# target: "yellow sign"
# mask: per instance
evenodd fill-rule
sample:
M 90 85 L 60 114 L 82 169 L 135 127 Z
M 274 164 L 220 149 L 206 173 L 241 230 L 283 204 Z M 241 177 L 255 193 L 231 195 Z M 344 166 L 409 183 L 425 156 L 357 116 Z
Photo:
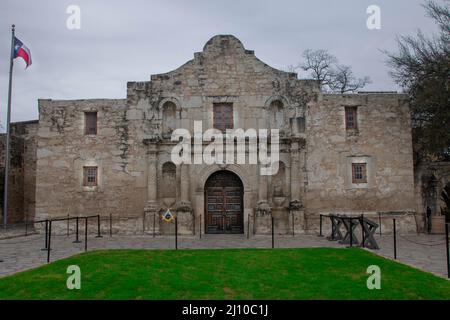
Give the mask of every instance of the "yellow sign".
M 167 210 L 162 216 L 162 220 L 166 221 L 167 222 L 172 222 L 176 217 L 176 215 L 172 214 L 170 210 L 171 209 L 167 209 Z

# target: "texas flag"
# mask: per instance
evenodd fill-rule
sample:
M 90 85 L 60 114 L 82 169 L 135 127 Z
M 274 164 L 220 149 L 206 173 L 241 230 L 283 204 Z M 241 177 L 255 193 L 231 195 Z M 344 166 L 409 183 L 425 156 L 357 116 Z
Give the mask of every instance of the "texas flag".
M 29 49 L 16 37 L 14 37 L 14 54 L 13 59 L 20 57 L 24 60 L 27 66 L 26 67 L 30 66 L 32 63 L 31 54 Z

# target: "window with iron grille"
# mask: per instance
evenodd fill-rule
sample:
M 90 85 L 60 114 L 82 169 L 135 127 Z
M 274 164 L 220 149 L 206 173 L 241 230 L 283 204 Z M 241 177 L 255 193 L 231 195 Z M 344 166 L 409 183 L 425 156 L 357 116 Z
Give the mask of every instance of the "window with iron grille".
M 233 107 L 231 103 L 219 103 L 213 105 L 213 122 L 214 128 L 220 130 L 224 132 L 228 129 L 233 129 Z
M 346 125 L 346 129 L 357 129 L 357 107 L 345 107 L 345 115 Z
M 366 163 L 352 163 L 352 183 L 358 184 L 359 183 L 367 183 L 367 176 L 366 167 Z
M 97 112 L 85 112 L 85 134 L 88 135 L 96 135 L 97 133 Z
M 97 186 L 98 178 L 98 168 L 93 166 L 85 166 L 87 167 L 83 167 L 83 185 L 88 187 Z

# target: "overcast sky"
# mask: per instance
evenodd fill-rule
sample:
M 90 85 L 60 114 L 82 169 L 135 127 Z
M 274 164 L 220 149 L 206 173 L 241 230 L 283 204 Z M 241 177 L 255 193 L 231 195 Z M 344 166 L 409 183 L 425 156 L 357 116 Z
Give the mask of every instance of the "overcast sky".
M 249 0 L 117 1 L 90 0 L 82 1 L 59 1 L 0 0 L 0 110 L 1 124 L 5 126 L 10 48 L 10 25 L 16 23 L 16 36 L 31 49 L 33 65 L 25 71 L 25 63 L 17 58 L 14 67 L 12 115 L 13 121 L 38 119 L 37 98 L 68 99 L 101 98 L 126 98 L 126 81 L 148 81 L 151 74 L 167 72 L 178 67 L 193 58 L 194 52 L 201 51 L 208 39 L 217 34 L 232 34 L 238 37 L 247 49 L 254 50 L 257 57 L 275 68 L 283 69 L 300 61 L 302 50 L 325 48 L 338 57 L 341 63 L 351 65 L 356 75 L 369 75 L 374 82 L 366 90 L 399 90 L 390 78 L 380 49 L 395 50 L 395 35 L 414 34 L 419 28 L 427 34 L 437 31 L 434 24 L 425 14 L 419 0 L 309 0 L 275 1 Z M 381 8 L 381 30 L 369 30 L 366 26 L 366 8 L 373 3 Z M 66 12 L 68 5 L 78 5 L 81 10 L 81 30 L 69 30 L 65 24 L 69 16 Z M 300 72 L 299 77 L 306 78 L 307 74 Z

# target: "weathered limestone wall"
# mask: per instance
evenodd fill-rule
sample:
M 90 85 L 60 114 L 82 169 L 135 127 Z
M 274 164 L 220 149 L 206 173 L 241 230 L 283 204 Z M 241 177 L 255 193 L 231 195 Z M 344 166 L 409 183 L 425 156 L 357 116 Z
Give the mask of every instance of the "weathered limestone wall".
M 240 41 L 232 36 L 214 36 L 205 46 L 202 52 L 194 53 L 194 59 L 175 70 L 165 74 L 153 75 L 150 82 L 129 82 L 127 94 L 129 127 L 130 135 L 135 136 L 137 141 L 146 141 L 148 147 L 140 150 L 149 154 L 149 171 L 155 178 L 149 180 L 149 188 L 147 208 L 150 218 L 154 210 L 163 211 L 169 207 L 176 209 L 187 205 L 193 210 L 188 213 L 182 213 L 187 224 L 181 226 L 181 231 L 192 232 L 192 223 L 204 223 L 204 187 L 206 180 L 213 172 L 225 169 L 236 173 L 241 179 L 244 185 L 244 223 L 247 227 L 247 219 L 256 213 L 257 205 L 262 203 L 274 209 L 274 214 L 279 222 L 277 229 L 283 233 L 288 232 L 290 218 L 288 209 L 291 200 L 300 201 L 301 191 L 296 192 L 295 198 L 291 197 L 291 189 L 297 190 L 298 181 L 302 181 L 302 172 L 297 168 L 291 171 L 291 164 L 300 162 L 300 158 L 294 161 L 304 144 L 291 144 L 299 139 L 305 141 L 305 132 L 297 127 L 295 119 L 304 118 L 307 106 L 318 94 L 317 82 L 297 79 L 296 74 L 284 72 L 270 67 L 256 58 L 253 51 L 245 49 Z M 169 121 L 164 116 L 164 106 L 169 102 L 174 104 L 176 109 L 176 118 L 171 120 L 174 128 L 184 128 L 193 133 L 195 121 L 202 121 L 202 132 L 213 127 L 213 103 L 233 103 L 234 128 L 251 129 L 279 129 L 282 139 L 280 160 L 285 168 L 282 177 L 260 177 L 258 165 L 215 165 L 211 166 L 202 164 L 188 165 L 185 171 L 177 166 L 176 173 L 176 183 L 169 189 L 173 190 L 172 196 L 164 195 L 164 187 L 162 168 L 165 163 L 170 163 L 170 152 L 175 144 L 169 141 L 171 130 L 166 131 L 165 126 Z M 270 231 L 269 227 L 270 217 L 266 213 L 258 215 L 250 229 L 265 233 Z M 280 101 L 283 105 L 282 111 L 276 114 L 270 107 L 273 101 Z M 273 193 L 275 186 L 282 190 L 282 194 L 274 198 Z M 158 227 L 158 231 L 168 227 L 161 223 Z M 299 226 L 297 230 L 302 231 L 304 226 Z M 304 218 L 298 218 L 300 225 Z M 282 181 L 283 186 L 275 185 Z
M 146 183 L 146 167 L 145 154 L 135 153 L 135 140 L 128 132 L 128 120 L 126 116 L 126 100 L 103 100 L 79 100 L 67 101 L 39 100 L 39 112 L 40 116 L 38 133 L 36 207 L 36 219 L 43 219 L 49 217 L 97 215 L 108 216 L 112 213 L 114 217 L 142 217 L 142 209 L 145 203 Z M 84 113 L 88 111 L 97 111 L 98 121 L 97 135 L 84 135 Z M 83 166 L 98 166 L 98 187 L 83 187 Z M 133 220 L 131 229 L 137 223 Z
M 384 217 L 390 213 L 405 214 L 411 222 L 403 227 L 415 232 L 414 216 L 410 217 L 415 211 L 413 163 L 409 108 L 405 96 L 394 94 L 359 94 L 357 95 L 323 95 L 316 105 L 310 108 L 307 120 L 307 171 L 306 200 L 308 229 L 317 229 L 317 215 L 330 213 L 363 214 L 377 216 L 377 212 L 384 212 Z M 351 162 L 367 162 L 368 183 L 359 185 L 352 184 L 351 175 Z M 345 106 L 356 106 L 358 110 L 358 131 L 347 131 L 345 125 Z
M 193 59 L 174 71 L 151 76 L 151 81 L 127 83 L 127 100 L 39 100 L 40 121 L 37 135 L 36 218 L 100 214 L 106 219 L 111 213 L 115 219 L 114 230 L 133 233 L 160 233 L 173 234 L 173 227 L 153 218 L 169 208 L 179 216 L 179 230 L 181 234 L 198 233 L 201 225 L 203 233 L 205 216 L 204 189 L 206 180 L 215 171 L 227 169 L 239 176 L 244 187 L 244 232 L 269 233 L 271 214 L 276 218 L 277 233 L 291 233 L 294 218 L 296 233 L 317 232 L 319 213 L 364 214 L 375 219 L 383 211 L 385 227 L 389 228 L 389 217 L 398 215 L 402 230 L 415 230 L 414 215 L 414 187 L 411 136 L 408 103 L 403 95 L 389 94 L 321 95 L 316 81 L 298 80 L 295 74 L 274 69 L 256 58 L 253 51 L 245 49 L 241 42 L 233 36 L 214 36 Z M 193 133 L 195 120 L 202 122 L 202 132 L 213 127 L 213 103 L 232 103 L 234 128 L 251 129 L 280 129 L 280 172 L 274 176 L 261 176 L 259 165 L 239 164 L 217 165 L 196 164 L 175 166 L 171 163 L 170 152 L 176 143 L 170 141 L 172 130 L 183 127 Z M 351 181 L 351 163 L 354 159 L 368 163 L 368 184 L 354 186 Z M 358 131 L 347 132 L 345 128 L 344 106 L 358 106 Z M 88 111 L 98 111 L 98 135 L 84 135 L 84 114 Z M 98 187 L 82 187 L 83 166 L 98 166 Z
M 35 200 L 36 157 L 36 134 L 38 126 L 38 121 L 28 121 L 24 122 L 11 123 L 11 145 L 10 143 L 11 152 L 9 177 L 8 206 L 8 223 L 17 223 L 22 222 L 26 219 L 33 220 L 34 216 Z M 0 136 L 0 168 L 1 172 L 0 177 L 0 213 L 1 223 L 3 223 L 3 203 L 5 152 L 6 133 Z

